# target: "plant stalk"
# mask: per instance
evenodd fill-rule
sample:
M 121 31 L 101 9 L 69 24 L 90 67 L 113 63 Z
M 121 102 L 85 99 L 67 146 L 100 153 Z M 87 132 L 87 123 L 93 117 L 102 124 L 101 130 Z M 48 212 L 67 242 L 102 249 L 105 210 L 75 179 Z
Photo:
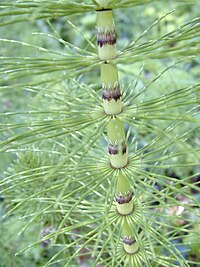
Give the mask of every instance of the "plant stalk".
M 126 167 L 128 163 L 128 159 L 127 152 L 125 134 L 123 123 L 117 115 L 123 111 L 123 108 L 121 98 L 120 85 L 117 66 L 109 62 L 116 58 L 116 39 L 115 28 L 112 10 L 104 10 L 109 2 L 105 0 L 98 0 L 98 2 L 103 9 L 97 11 L 97 41 L 99 58 L 102 62 L 101 67 L 102 95 L 103 108 L 106 115 L 111 117 L 107 125 L 108 143 L 108 149 L 111 168 L 118 169 L 117 176 L 117 181 L 115 194 L 116 212 L 121 216 L 125 216 L 125 219 L 122 224 L 122 238 L 125 254 L 135 254 L 139 249 L 138 242 L 134 239 L 133 229 L 126 219 L 126 217 L 134 212 L 134 207 L 132 198 L 133 194 L 130 183 L 129 178 L 122 173 L 121 169 Z

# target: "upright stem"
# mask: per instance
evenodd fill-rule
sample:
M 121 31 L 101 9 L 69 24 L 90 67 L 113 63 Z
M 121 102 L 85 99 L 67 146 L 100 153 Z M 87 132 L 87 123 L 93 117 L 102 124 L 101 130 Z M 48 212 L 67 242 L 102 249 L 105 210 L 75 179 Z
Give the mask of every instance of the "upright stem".
M 119 114 L 122 110 L 121 96 L 120 89 L 120 85 L 118 77 L 118 71 L 116 66 L 112 64 L 105 64 L 105 63 L 101 65 L 101 70 L 102 90 L 102 94 L 103 104 L 104 110 L 107 115 L 115 115 Z
M 108 149 L 110 157 L 110 163 L 113 168 L 117 169 L 122 168 L 126 166 L 128 161 L 127 157 L 126 148 L 125 135 L 122 121 L 121 121 L 117 118 L 111 118 L 107 126 L 107 131 L 109 140 Z
M 99 58 L 102 60 L 107 60 L 116 58 L 116 39 L 115 28 L 113 18 L 112 10 L 108 10 L 104 11 L 105 10 L 101 10 L 97 12 L 97 39 Z
M 117 210 L 120 215 L 128 215 L 132 213 L 133 211 L 133 203 L 132 199 L 133 193 L 131 189 L 129 181 L 127 177 L 125 176 L 120 172 L 119 173 L 117 179 L 117 183 L 115 195 L 116 206 Z
M 125 249 L 126 253 L 130 254 L 134 254 L 139 251 L 139 246 L 135 239 L 131 228 L 126 219 L 125 219 L 122 230 L 122 238 L 124 246 L 124 251 Z M 139 265 L 138 267 L 140 267 Z
M 127 254 L 134 254 L 140 249 L 134 237 L 133 230 L 126 217 L 127 216 L 134 212 L 133 198 L 133 192 L 130 183 L 129 178 L 122 173 L 121 169 L 127 167 L 128 162 L 125 133 L 123 123 L 117 116 L 119 113 L 123 112 L 123 108 L 121 99 L 120 86 L 117 66 L 109 62 L 117 57 L 116 48 L 116 36 L 112 10 L 106 9 L 109 2 L 109 0 L 96 0 L 101 5 L 102 9 L 97 11 L 97 40 L 99 57 L 102 62 L 101 67 L 102 93 L 102 98 L 104 111 L 110 118 L 107 128 L 108 140 L 108 150 L 110 158 L 110 164 L 113 169 L 118 169 L 117 176 L 117 182 L 115 194 L 116 212 L 121 216 L 125 216 L 122 226 L 122 239 L 124 250 Z

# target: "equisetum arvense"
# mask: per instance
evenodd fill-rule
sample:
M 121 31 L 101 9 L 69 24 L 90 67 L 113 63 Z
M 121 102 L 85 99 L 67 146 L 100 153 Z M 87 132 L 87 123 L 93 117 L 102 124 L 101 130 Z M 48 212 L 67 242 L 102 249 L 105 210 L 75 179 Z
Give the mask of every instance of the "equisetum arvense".
M 117 174 L 117 182 L 115 194 L 115 198 L 116 212 L 121 216 L 127 216 L 134 212 L 133 193 L 128 177 L 123 174 L 121 170 L 127 166 L 128 162 L 128 158 L 125 135 L 124 127 L 123 123 L 118 116 L 123 110 L 123 106 L 121 98 L 120 85 L 118 74 L 118 69 L 116 65 L 112 63 L 112 60 L 116 59 L 117 55 L 116 44 L 116 35 L 112 9 L 108 8 L 108 0 L 97 0 L 101 8 L 97 12 L 97 36 L 98 54 L 101 61 L 102 97 L 104 112 L 110 118 L 107 126 L 108 144 L 108 150 L 110 162 L 110 166 L 118 171 Z M 130 223 L 125 218 L 123 225 L 121 225 L 122 229 L 122 240 L 124 249 L 127 254 L 135 254 L 139 249 L 138 243 L 135 239 Z

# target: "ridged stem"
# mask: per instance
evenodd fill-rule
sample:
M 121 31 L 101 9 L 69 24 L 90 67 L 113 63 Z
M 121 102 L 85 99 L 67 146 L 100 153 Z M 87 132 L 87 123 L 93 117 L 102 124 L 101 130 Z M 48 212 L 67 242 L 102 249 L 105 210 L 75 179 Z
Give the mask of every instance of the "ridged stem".
M 116 57 L 116 38 L 114 22 L 113 17 L 112 10 L 108 10 L 104 11 L 98 11 L 97 14 L 97 39 L 99 58 L 102 60 L 107 61 L 105 60 L 115 59 Z
M 118 71 L 116 65 L 110 64 L 105 64 L 105 63 L 101 65 L 101 72 L 102 88 L 102 92 L 103 106 L 104 110 L 107 115 L 115 115 L 119 114 L 122 110 L 121 96 L 119 79 L 118 76 Z
M 117 184 L 115 193 L 115 197 L 117 212 L 121 215 L 128 215 L 132 213 L 134 208 L 133 205 L 132 196 L 133 198 L 133 192 L 130 185 L 129 179 L 120 172 L 122 171 L 120 171 L 117 178 Z
M 103 10 L 109 2 L 105 0 L 98 0 L 98 2 L 102 8 L 102 10 L 97 11 L 97 39 L 99 59 L 103 61 L 101 65 L 102 95 L 102 99 L 104 111 L 110 118 L 107 126 L 108 142 L 108 149 L 111 167 L 118 170 L 117 177 L 117 181 L 115 194 L 116 210 L 119 215 L 125 216 L 122 226 L 122 238 L 124 250 L 127 254 L 135 254 L 139 249 L 138 243 L 135 240 L 131 225 L 126 221 L 126 216 L 134 212 L 134 207 L 132 198 L 133 194 L 129 179 L 122 173 L 121 169 L 126 167 L 128 163 L 127 151 L 126 144 L 124 127 L 123 122 L 116 116 L 123 111 L 117 66 L 109 62 L 116 57 L 116 36 L 112 10 Z
M 126 147 L 125 136 L 123 125 L 123 122 L 117 118 L 113 117 L 114 118 L 111 118 L 107 126 L 107 130 L 109 142 L 108 145 L 108 150 L 110 157 L 110 163 L 113 168 L 118 169 L 122 168 L 126 166 L 128 162 L 127 155 Z
M 134 254 L 138 252 L 139 248 L 139 246 L 134 237 L 133 232 L 131 228 L 126 219 L 125 218 L 122 228 L 122 238 L 125 252 L 129 254 Z

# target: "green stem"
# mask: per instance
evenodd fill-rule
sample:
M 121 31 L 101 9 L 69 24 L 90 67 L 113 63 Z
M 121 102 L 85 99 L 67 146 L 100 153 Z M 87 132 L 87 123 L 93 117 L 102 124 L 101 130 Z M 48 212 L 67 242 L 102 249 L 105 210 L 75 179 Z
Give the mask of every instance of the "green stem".
M 121 96 L 120 89 L 120 84 L 118 78 L 118 71 L 116 66 L 112 64 L 102 64 L 101 67 L 101 72 L 102 88 L 102 92 L 103 104 L 104 110 L 107 115 L 115 115 L 119 114 L 122 110 Z
M 102 60 L 107 61 L 105 60 L 115 59 L 116 57 L 116 38 L 114 22 L 113 17 L 112 10 L 108 10 L 104 11 L 98 11 L 97 14 L 97 39 L 99 58 Z
M 117 210 L 120 215 L 128 215 L 132 213 L 133 209 L 133 203 L 132 199 L 133 193 L 130 184 L 129 179 L 120 172 L 122 171 L 119 171 L 117 178 L 117 183 L 115 196 L 116 206 Z
M 115 195 L 116 209 L 118 213 L 122 216 L 130 215 L 134 210 L 132 197 L 133 193 L 130 184 L 129 179 L 123 175 L 120 169 L 126 167 L 128 162 L 125 138 L 125 135 L 123 123 L 116 115 L 122 112 L 122 106 L 119 80 L 117 66 L 106 61 L 111 60 L 116 58 L 116 40 L 115 27 L 113 17 L 112 10 L 103 10 L 109 2 L 109 0 L 98 0 L 98 2 L 103 9 L 97 12 L 97 39 L 99 59 L 105 61 L 101 65 L 102 95 L 104 112 L 111 117 L 107 126 L 107 132 L 109 141 L 108 145 L 108 149 L 110 157 L 110 163 L 112 167 L 119 170 L 117 178 L 117 182 Z M 127 223 L 126 216 L 122 226 L 122 237 L 124 249 L 127 254 L 134 254 L 140 249 L 134 238 L 134 235 L 131 226 Z
M 122 227 L 122 238 L 125 252 L 129 254 L 134 254 L 138 252 L 139 248 L 138 244 L 134 237 L 134 235 L 132 229 L 128 223 L 126 219 L 125 219 L 123 224 Z
M 110 162 L 112 167 L 116 169 L 122 168 L 126 166 L 128 162 L 126 149 L 125 136 L 123 125 L 123 122 L 117 118 L 111 118 L 107 126 L 107 131 L 109 140 L 108 151 L 109 149 L 110 158 Z
M 108 4 L 110 3 L 110 0 L 96 0 L 97 4 L 98 2 L 99 4 L 101 8 L 101 9 L 105 9 L 108 8 Z

